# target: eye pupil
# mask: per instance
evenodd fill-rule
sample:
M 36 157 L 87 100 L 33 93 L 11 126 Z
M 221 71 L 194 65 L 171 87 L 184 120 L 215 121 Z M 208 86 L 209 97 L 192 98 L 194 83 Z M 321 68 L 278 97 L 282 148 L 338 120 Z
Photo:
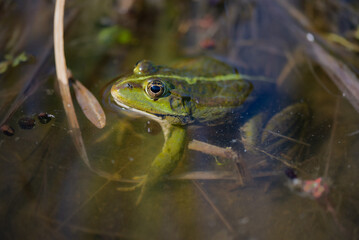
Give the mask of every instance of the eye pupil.
M 159 86 L 151 86 L 151 90 L 153 93 L 157 93 L 161 91 L 161 87 Z
M 165 91 L 165 88 L 163 82 L 157 79 L 154 79 L 149 81 L 146 90 L 147 94 L 153 99 L 156 100 L 161 97 L 162 97 Z

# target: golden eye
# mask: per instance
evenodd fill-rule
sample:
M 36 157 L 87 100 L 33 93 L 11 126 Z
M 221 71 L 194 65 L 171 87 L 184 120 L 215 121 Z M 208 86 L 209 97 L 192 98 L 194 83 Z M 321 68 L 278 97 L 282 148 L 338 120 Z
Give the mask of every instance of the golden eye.
M 139 75 L 152 74 L 156 72 L 157 72 L 158 69 L 156 65 L 154 65 L 151 61 L 145 60 L 141 60 L 136 63 L 134 70 L 133 69 L 134 74 Z
M 147 93 L 152 99 L 156 99 L 162 96 L 164 92 L 165 88 L 163 83 L 159 80 L 151 80 L 148 84 L 146 89 Z

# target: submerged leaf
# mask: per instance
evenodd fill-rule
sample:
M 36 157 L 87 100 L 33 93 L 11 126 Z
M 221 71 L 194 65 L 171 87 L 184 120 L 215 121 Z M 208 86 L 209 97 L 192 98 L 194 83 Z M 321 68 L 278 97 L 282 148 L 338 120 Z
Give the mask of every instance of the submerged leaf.
M 9 54 L 5 55 L 5 60 L 1 62 L 0 63 L 0 74 L 6 72 L 9 67 L 10 66 L 14 67 L 18 66 L 21 62 L 26 62 L 28 59 L 28 57 L 25 52 L 23 52 L 18 55 L 19 56 L 14 57 L 13 55 Z
M 21 63 L 22 62 L 26 62 L 28 59 L 28 54 L 27 56 L 25 52 L 22 52 L 22 53 L 15 57 L 12 62 L 12 66 L 15 67 Z
M 0 62 L 0 74 L 4 73 L 5 71 L 6 73 L 6 69 L 7 70 L 9 65 L 9 61 L 2 61 L 4 62 Z
M 101 106 L 98 101 L 92 93 L 83 85 L 79 82 L 80 81 L 75 80 L 73 85 L 72 85 L 75 91 L 76 98 L 82 110 L 87 118 L 98 128 L 103 128 L 106 124 L 106 117 L 104 112 Z
M 124 44 L 122 45 L 130 44 L 134 39 L 132 33 L 128 29 L 122 28 L 118 26 L 112 26 L 102 29 L 98 35 L 98 41 L 102 44 L 108 46 L 112 45 L 113 44 Z

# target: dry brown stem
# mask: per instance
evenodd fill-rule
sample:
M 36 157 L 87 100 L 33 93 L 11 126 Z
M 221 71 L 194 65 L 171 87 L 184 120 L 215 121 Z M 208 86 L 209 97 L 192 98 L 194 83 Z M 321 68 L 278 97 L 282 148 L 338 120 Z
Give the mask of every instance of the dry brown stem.
M 65 0 L 57 0 L 56 2 L 54 18 L 54 46 L 55 56 L 56 72 L 60 91 L 62 98 L 62 100 L 69 125 L 69 132 L 71 136 L 76 148 L 85 164 L 90 170 L 103 177 L 109 179 L 119 178 L 119 176 L 115 174 L 113 175 L 103 171 L 96 169 L 92 168 L 87 154 L 79 125 L 72 100 L 68 82 L 66 62 L 64 51 L 63 26 L 64 12 Z

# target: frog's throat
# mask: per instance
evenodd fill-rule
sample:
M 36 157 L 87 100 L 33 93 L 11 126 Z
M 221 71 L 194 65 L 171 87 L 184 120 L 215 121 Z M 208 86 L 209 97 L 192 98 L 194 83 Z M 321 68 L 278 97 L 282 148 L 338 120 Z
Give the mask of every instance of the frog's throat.
M 115 102 L 121 107 L 128 110 L 138 113 L 144 116 L 146 116 L 158 122 L 162 128 L 165 140 L 166 141 L 167 141 L 169 134 L 171 124 L 169 123 L 161 117 L 148 113 L 147 112 L 138 110 L 139 109 L 132 108 L 122 103 L 116 99 L 114 97 Z

